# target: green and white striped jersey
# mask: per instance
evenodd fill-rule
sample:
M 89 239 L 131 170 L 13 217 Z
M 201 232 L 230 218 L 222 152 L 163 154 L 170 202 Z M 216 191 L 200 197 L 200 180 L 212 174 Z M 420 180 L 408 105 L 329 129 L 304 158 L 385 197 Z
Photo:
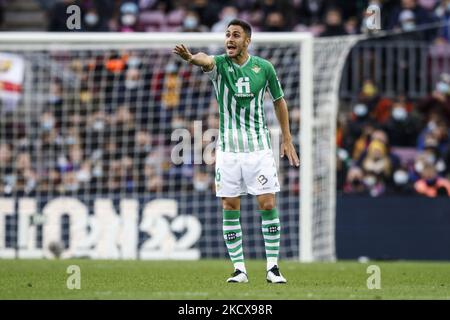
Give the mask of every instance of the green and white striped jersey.
M 266 89 L 268 88 L 273 101 L 283 98 L 284 94 L 274 68 L 270 62 L 257 56 L 249 56 L 248 61 L 241 66 L 234 63 L 227 54 L 214 56 L 215 66 L 213 70 L 207 73 L 212 81 L 215 89 L 216 96 L 219 106 L 220 124 L 219 137 L 217 143 L 218 150 L 229 152 L 250 152 L 271 149 L 270 136 L 266 123 L 263 102 Z

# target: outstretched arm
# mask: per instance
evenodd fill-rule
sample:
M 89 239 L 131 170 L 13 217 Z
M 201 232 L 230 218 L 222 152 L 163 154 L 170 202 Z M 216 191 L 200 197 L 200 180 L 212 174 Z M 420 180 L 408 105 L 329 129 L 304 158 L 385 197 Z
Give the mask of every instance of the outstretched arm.
M 292 137 L 290 132 L 289 123 L 287 104 L 284 98 L 281 98 L 273 102 L 274 103 L 276 115 L 280 125 L 282 132 L 281 157 L 287 156 L 291 165 L 299 166 L 300 162 L 292 142 Z
M 192 54 L 187 47 L 186 47 L 182 44 L 178 45 L 177 44 L 173 50 L 173 53 L 177 54 L 179 56 L 184 60 L 194 65 L 199 66 L 204 70 L 202 71 L 208 72 L 212 70 L 214 68 L 215 62 L 214 58 L 202 52 L 196 53 L 197 54 Z

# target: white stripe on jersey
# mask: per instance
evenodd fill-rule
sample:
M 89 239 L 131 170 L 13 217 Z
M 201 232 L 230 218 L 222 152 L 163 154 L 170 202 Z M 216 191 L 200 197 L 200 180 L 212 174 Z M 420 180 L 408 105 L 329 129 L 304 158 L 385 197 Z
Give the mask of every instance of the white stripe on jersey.
M 243 142 L 243 146 L 244 150 L 241 151 L 248 152 L 249 152 L 248 137 L 246 132 L 245 109 L 247 108 L 240 108 L 240 112 L 239 116 L 241 128 L 240 129 L 242 137 Z
M 232 131 L 232 135 L 234 150 L 231 150 L 235 152 L 240 152 L 239 147 L 237 135 L 237 126 L 235 118 L 236 116 L 236 101 L 233 96 L 231 99 L 231 108 L 232 116 L 231 114 Z
M 228 104 L 228 100 L 227 102 L 228 96 L 228 89 L 225 83 L 224 85 L 223 103 L 224 115 L 224 137 L 225 147 L 225 151 L 230 151 L 229 137 L 228 132 L 229 134 L 229 125 L 230 117 L 227 106 Z
M 267 121 L 265 117 L 264 110 L 264 97 L 266 93 L 268 82 L 266 82 L 266 84 L 263 89 L 261 93 L 261 100 L 259 100 L 260 105 L 259 112 L 259 123 L 260 121 L 259 131 L 258 135 L 260 136 L 264 147 L 264 149 L 270 149 L 270 147 L 267 143 L 266 134 L 267 134 L 265 128 L 264 130 L 265 123 L 264 119 L 265 120 Z
M 258 98 L 254 97 L 250 102 L 250 106 L 249 123 L 249 129 L 250 137 L 254 150 L 258 150 L 258 146 L 257 144 L 255 126 L 254 122 L 255 104 L 255 100 Z

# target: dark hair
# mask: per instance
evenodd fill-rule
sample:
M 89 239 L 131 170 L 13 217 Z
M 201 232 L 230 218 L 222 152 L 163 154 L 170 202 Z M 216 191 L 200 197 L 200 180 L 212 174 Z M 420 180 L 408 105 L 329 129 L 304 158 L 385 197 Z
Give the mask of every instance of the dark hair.
M 251 25 L 247 22 L 243 20 L 239 19 L 232 19 L 234 20 L 230 21 L 227 27 L 227 28 L 232 25 L 237 25 L 242 27 L 242 28 L 249 38 L 250 38 L 252 34 L 252 30 Z

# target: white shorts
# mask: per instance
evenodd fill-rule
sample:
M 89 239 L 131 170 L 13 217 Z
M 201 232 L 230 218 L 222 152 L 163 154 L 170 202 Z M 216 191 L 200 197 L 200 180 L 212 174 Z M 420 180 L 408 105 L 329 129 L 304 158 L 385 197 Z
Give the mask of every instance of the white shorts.
M 248 193 L 254 195 L 258 195 L 270 193 L 275 193 L 280 191 L 276 165 L 272 150 L 265 150 L 243 153 L 224 152 L 216 149 L 215 179 L 216 193 L 216 197 L 237 197 Z

